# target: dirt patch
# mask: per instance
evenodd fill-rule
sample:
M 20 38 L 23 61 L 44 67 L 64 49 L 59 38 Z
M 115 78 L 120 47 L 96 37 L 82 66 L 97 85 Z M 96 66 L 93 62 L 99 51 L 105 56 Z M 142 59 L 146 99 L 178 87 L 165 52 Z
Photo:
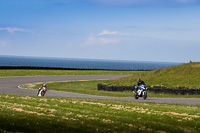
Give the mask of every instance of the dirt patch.
M 88 104 L 101 106 L 106 106 L 106 104 L 99 103 L 91 102 L 83 101 L 79 103 L 84 104 Z
M 70 115 L 74 114 L 71 112 L 68 113 L 65 113 L 67 116 Z
M 23 109 L 19 108 L 11 108 L 14 110 L 20 112 L 25 111 Z
M 15 99 L 19 99 L 30 100 L 37 100 L 35 98 L 27 96 L 23 96 L 25 97 L 19 97 Z
M 74 121 L 79 120 L 74 118 L 69 118 L 62 116 L 62 119 L 69 120 L 73 120 Z
M 145 109 L 141 107 L 136 107 L 130 108 L 132 107 L 127 107 L 120 105 L 108 105 L 111 106 L 110 108 L 118 110 L 122 110 L 131 112 L 135 112 L 144 114 L 153 115 L 151 114 L 156 115 L 166 115 L 176 117 L 183 117 L 183 119 L 188 120 L 193 120 L 193 118 L 200 118 L 200 116 L 196 115 L 189 115 L 185 113 L 169 112 L 156 111 L 154 110 Z
M 109 119 L 103 119 L 102 121 L 106 123 L 112 123 L 114 122 Z
M 23 112 L 29 114 L 35 114 L 40 116 L 44 115 L 45 117 L 45 115 L 50 116 L 56 116 L 53 114 L 51 114 L 57 110 L 54 109 L 48 109 L 39 107 L 35 107 L 36 109 L 42 111 L 46 113 L 35 112 L 37 111 L 31 111 L 33 110 L 31 106 L 29 105 L 20 104 L 14 103 L 15 104 L 6 102 L 0 102 L 0 106 L 3 108 L 5 108 L 13 110 L 19 112 Z M 47 113 L 49 114 L 44 114 Z M 24 109 L 25 108 L 27 109 Z

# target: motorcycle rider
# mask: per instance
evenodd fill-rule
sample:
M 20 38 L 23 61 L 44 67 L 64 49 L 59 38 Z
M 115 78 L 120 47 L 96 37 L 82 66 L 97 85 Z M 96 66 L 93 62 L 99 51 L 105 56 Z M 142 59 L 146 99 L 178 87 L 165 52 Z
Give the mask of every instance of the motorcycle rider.
M 47 88 L 46 84 L 44 84 L 39 88 L 38 93 L 38 95 L 40 91 L 43 87 Z
M 146 89 L 146 84 L 143 82 L 145 81 L 143 81 L 139 78 L 136 85 L 136 92 L 142 84 L 143 85 L 145 86 Z

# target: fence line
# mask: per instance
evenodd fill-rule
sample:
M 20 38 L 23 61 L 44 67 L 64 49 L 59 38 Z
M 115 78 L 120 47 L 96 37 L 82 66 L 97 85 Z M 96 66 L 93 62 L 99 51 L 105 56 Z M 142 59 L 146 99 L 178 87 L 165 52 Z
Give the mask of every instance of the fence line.
M 176 88 L 166 88 L 158 86 L 154 86 L 156 87 L 148 87 L 148 91 L 156 93 L 163 93 L 170 94 L 174 94 L 179 95 L 177 94 L 184 95 L 192 95 L 196 94 L 199 95 L 200 93 L 200 88 L 198 89 L 190 89 L 182 87 Z M 133 91 L 135 90 L 135 86 L 112 86 L 100 84 L 98 84 L 97 88 L 98 90 L 111 91 L 118 91 L 122 92 L 123 91 Z

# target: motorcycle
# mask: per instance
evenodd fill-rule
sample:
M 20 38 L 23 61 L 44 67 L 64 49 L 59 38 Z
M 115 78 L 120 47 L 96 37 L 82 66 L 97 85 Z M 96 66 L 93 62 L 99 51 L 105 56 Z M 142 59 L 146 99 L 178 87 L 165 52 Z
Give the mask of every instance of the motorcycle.
M 40 88 L 42 89 L 39 88 L 37 95 L 38 96 L 44 96 L 47 90 L 47 88 L 45 87 Z
M 148 88 L 143 85 L 138 87 L 135 86 L 135 89 L 139 88 L 137 89 L 139 90 L 135 91 L 137 90 L 133 91 L 135 99 L 138 99 L 139 97 L 143 97 L 143 99 L 146 99 L 147 97 L 147 90 Z

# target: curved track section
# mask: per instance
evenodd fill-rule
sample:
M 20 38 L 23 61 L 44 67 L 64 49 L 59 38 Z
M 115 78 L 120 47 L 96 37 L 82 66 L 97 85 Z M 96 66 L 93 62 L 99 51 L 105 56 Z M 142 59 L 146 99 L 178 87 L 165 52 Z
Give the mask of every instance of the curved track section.
M 10 94 L 23 95 L 36 96 L 37 90 L 27 89 L 18 88 L 18 85 L 41 82 L 58 81 L 68 81 L 87 80 L 92 80 L 107 79 L 111 80 L 129 76 L 127 75 L 81 75 L 75 76 L 32 76 L 12 77 L 0 77 L 0 93 L 3 94 Z M 132 97 L 117 97 L 99 96 L 91 95 L 74 93 L 66 92 L 55 91 L 51 91 L 49 90 L 46 94 L 45 96 L 54 97 L 76 98 L 95 99 L 115 100 L 141 102 L 148 102 L 159 103 L 176 104 L 180 104 L 191 105 L 200 106 L 200 98 L 147 98 L 146 100 L 140 99 L 136 100 Z
M 126 77 L 129 75 L 74 75 L 70 76 L 28 76 L 10 77 L 0 77 L 0 93 L 3 94 L 12 94 L 23 95 L 27 95 L 36 96 L 36 90 L 26 89 L 19 89 L 18 86 L 24 84 L 34 83 L 41 82 L 58 81 L 69 81 L 86 80 L 93 80 L 106 79 L 113 80 L 111 79 L 116 79 L 124 77 Z M 56 91 L 55 94 L 56 96 Z M 54 95 L 53 93 L 52 96 Z

